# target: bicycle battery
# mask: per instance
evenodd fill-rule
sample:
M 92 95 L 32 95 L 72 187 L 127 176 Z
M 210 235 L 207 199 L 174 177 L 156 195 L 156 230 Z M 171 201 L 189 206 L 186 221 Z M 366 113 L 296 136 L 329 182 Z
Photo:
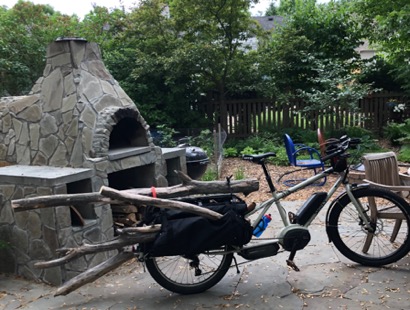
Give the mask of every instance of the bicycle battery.
M 327 196 L 327 192 L 319 192 L 312 194 L 308 199 L 300 208 L 292 218 L 291 222 L 294 224 L 298 224 L 302 225 L 306 224 L 313 215 L 316 214 Z

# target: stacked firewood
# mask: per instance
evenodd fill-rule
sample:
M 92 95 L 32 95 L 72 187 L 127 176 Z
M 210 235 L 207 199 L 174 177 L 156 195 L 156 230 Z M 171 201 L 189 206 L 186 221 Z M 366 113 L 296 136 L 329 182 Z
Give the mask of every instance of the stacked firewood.
M 114 225 L 118 227 L 135 227 L 141 221 L 142 217 L 141 213 L 138 207 L 134 205 L 127 204 L 123 205 L 111 205 L 112 211 Z

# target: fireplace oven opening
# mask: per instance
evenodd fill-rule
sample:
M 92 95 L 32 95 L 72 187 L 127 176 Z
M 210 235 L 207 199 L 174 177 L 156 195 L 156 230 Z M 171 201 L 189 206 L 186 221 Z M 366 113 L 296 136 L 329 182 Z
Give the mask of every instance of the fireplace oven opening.
M 89 205 L 85 204 L 77 205 L 74 204 L 69 206 L 70 209 L 71 221 L 72 226 L 84 226 L 88 220 L 96 220 L 96 215 L 95 210 L 93 205 L 89 204 Z M 67 194 L 74 194 L 87 193 L 92 192 L 91 179 L 85 179 L 67 183 L 66 186 Z
M 109 144 L 109 150 L 124 148 L 137 147 L 148 146 L 148 143 L 146 135 L 146 131 L 140 123 L 136 119 L 129 117 L 127 117 L 122 119 L 114 126 L 110 135 Z
M 124 190 L 134 188 L 139 188 L 150 187 L 156 184 L 151 183 L 154 178 L 154 164 L 149 164 L 151 165 L 146 165 L 132 168 L 119 171 L 108 174 L 108 178 L 109 186 L 118 190 Z
M 149 154 L 151 150 L 148 140 L 147 130 L 133 113 L 127 110 L 124 111 L 120 110 L 115 113 L 115 119 L 117 119 L 117 124 L 113 125 L 109 139 L 109 144 L 108 157 L 111 162 L 116 162 L 114 171 L 108 172 L 108 180 L 109 186 L 118 190 L 122 190 L 134 188 L 149 187 L 153 186 L 152 180 L 155 180 L 155 164 L 145 160 L 144 154 Z M 121 166 L 119 162 L 125 163 Z

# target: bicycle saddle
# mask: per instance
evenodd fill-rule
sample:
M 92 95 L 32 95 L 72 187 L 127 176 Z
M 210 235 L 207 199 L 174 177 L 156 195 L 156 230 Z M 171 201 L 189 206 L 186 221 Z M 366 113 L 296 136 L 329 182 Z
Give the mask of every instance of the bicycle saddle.
M 262 163 L 265 158 L 274 157 L 276 156 L 276 153 L 272 152 L 267 152 L 269 153 L 257 154 L 259 155 L 247 154 L 246 154 L 241 157 L 245 160 L 251 161 L 258 164 Z

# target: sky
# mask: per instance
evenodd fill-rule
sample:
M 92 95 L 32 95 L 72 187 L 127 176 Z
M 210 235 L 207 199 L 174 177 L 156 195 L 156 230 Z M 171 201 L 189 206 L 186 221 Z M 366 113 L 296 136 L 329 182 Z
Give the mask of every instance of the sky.
M 123 5 L 126 9 L 134 6 L 139 0 L 69 0 L 71 1 L 63 0 L 29 0 L 36 4 L 48 4 L 53 7 L 57 11 L 59 11 L 64 14 L 71 15 L 75 14 L 81 18 L 92 10 L 93 5 L 91 4 L 95 3 L 100 6 L 104 6 L 110 8 L 119 7 Z M 258 4 L 251 10 L 252 15 L 260 15 L 266 11 L 270 4 L 271 0 L 260 0 Z M 1 6 L 5 5 L 9 8 L 13 7 L 17 0 L 0 0 L 0 4 Z

